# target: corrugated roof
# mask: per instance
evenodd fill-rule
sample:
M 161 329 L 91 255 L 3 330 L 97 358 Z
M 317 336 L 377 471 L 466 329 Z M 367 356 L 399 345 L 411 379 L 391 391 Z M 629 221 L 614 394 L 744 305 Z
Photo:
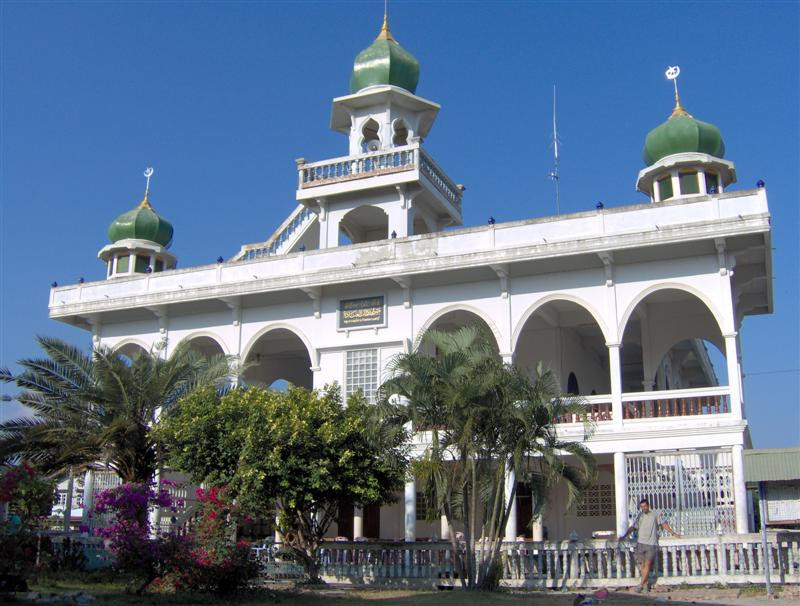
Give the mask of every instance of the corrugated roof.
M 800 448 L 788 448 L 784 449 L 762 449 L 744 450 L 744 456 L 745 478 L 747 483 L 763 481 L 787 481 L 800 479 Z

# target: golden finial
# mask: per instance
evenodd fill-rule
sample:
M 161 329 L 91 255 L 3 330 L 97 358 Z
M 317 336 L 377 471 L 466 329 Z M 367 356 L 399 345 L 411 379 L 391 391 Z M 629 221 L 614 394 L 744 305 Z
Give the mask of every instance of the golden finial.
M 395 41 L 389 29 L 388 22 L 388 10 L 387 1 L 385 0 L 384 12 L 384 16 L 382 26 L 376 40 L 390 40 Z
M 149 198 L 150 180 L 154 172 L 153 167 L 147 167 L 143 174 L 146 178 L 146 188 L 143 200 L 139 203 L 139 208 L 143 208 L 152 209 L 152 208 L 149 202 Z
M 669 66 L 665 73 L 667 79 L 673 81 L 675 94 L 675 100 L 676 104 L 670 117 L 681 116 L 691 116 L 683 107 L 680 102 L 677 84 L 677 79 L 680 73 L 680 69 L 679 66 Z

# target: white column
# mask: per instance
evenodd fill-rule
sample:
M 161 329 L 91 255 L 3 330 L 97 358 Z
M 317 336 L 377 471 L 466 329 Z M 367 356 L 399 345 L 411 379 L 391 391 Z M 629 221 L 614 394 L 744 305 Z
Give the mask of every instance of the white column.
M 614 459 L 615 495 L 615 509 L 617 534 L 620 535 L 624 534 L 628 527 L 627 496 L 627 476 L 625 462 L 625 454 L 622 452 L 614 452 Z
M 533 522 L 532 527 L 532 540 L 538 542 L 544 540 L 544 523 L 543 523 L 545 512 L 546 505 L 543 505 L 542 509 L 540 510 L 539 517 Z
M 517 534 L 517 501 L 515 495 L 510 511 L 505 530 L 505 541 L 515 541 Z M 505 477 L 504 498 L 504 502 L 507 506 L 513 490 L 516 483 L 515 473 L 513 469 L 508 469 Z
M 734 445 L 732 448 L 732 459 L 734 490 L 735 511 L 736 523 L 736 532 L 740 534 L 747 533 L 749 529 L 747 509 L 747 493 L 745 484 L 743 454 L 743 449 L 742 445 Z
M 653 391 L 655 375 L 657 368 L 654 367 L 654 363 L 652 359 L 652 349 L 650 341 L 650 337 L 649 316 L 645 316 L 640 319 L 641 335 L 642 361 L 643 376 L 642 385 L 643 391 Z
M 621 428 L 623 421 L 622 396 L 621 366 L 620 355 L 621 343 L 607 343 L 609 358 L 609 365 L 612 407 L 612 418 L 614 425 Z
M 90 520 L 89 516 L 93 507 L 93 491 L 94 475 L 93 471 L 90 470 L 85 472 L 84 478 L 83 501 L 83 506 L 82 523 L 86 526 L 90 526 Z
M 416 539 L 416 483 L 413 478 L 405 483 L 404 500 L 404 537 L 406 542 L 414 542 Z
M 68 479 L 67 489 L 65 503 L 65 509 L 63 519 L 63 529 L 66 533 L 71 530 L 71 512 L 73 504 L 74 484 L 74 473 L 72 467 L 70 467 Z
M 363 509 L 359 507 L 354 507 L 353 526 L 353 538 L 363 538 Z
M 154 538 L 158 536 L 161 516 L 161 512 L 160 507 L 155 507 L 148 513 L 151 537 Z M 157 467 L 154 479 L 154 490 L 157 494 L 161 487 L 160 479 L 161 479 L 161 469 Z
M 446 540 L 450 540 L 450 531 L 446 515 L 442 515 L 440 518 L 440 535 L 441 539 Z
M 740 379 L 740 370 L 738 358 L 737 334 L 733 333 L 724 335 L 725 343 L 725 350 L 729 389 L 730 387 L 730 411 L 735 419 L 742 419 L 742 395 L 740 389 L 741 384 Z
M 276 513 L 274 524 L 275 531 L 274 532 L 274 539 L 276 543 L 282 543 L 283 541 L 283 536 L 279 530 L 278 517 Z

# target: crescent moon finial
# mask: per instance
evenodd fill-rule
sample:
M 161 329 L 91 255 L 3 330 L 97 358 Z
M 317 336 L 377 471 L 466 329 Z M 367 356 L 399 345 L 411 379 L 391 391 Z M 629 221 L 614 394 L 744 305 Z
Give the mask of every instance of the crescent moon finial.
M 147 201 L 149 196 L 150 182 L 151 178 L 155 170 L 151 167 L 147 167 L 143 174 L 146 178 L 146 189 L 144 197 Z
M 679 66 L 675 65 L 676 66 L 669 66 L 665 73 L 666 78 L 672 81 L 674 86 L 675 100 L 676 104 L 672 115 L 689 115 L 681 105 L 678 91 L 677 80 L 681 70 Z

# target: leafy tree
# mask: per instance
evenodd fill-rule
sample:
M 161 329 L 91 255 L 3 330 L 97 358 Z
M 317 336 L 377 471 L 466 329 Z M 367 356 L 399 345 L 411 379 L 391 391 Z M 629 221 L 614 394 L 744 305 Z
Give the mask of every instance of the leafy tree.
M 278 528 L 293 555 L 303 563 L 312 582 L 319 582 L 319 545 L 336 516 L 340 502 L 362 505 L 390 503 L 403 484 L 406 468 L 404 446 L 406 437 L 401 424 L 378 416 L 378 409 L 359 396 L 352 397 L 344 407 L 337 385 L 318 392 L 292 386 L 285 393 L 253 388 L 232 391 L 222 397 L 210 389 L 198 392 L 186 398 L 159 422 L 158 433 L 169 453 L 171 467 L 190 473 L 196 482 L 227 483 L 243 509 L 255 514 L 265 514 L 265 507 L 274 506 L 278 514 Z
M 381 386 L 383 407 L 404 415 L 417 429 L 430 431 L 430 445 L 422 458 L 412 463 L 412 468 L 428 497 L 430 518 L 443 513 L 446 517 L 462 584 L 468 589 L 492 589 L 499 583 L 502 537 L 516 494 L 516 483 L 508 496 L 504 491 L 506 474 L 513 471 L 517 481 L 531 483 L 538 513 L 552 485 L 560 481 L 567 486 L 570 501 L 578 497 L 594 478 L 594 460 L 583 444 L 559 440 L 554 424 L 561 415 L 576 414 L 585 418 L 585 409 L 579 400 L 562 397 L 552 374 L 538 369 L 533 379 L 518 369 L 501 363 L 482 331 L 472 325 L 451 332 L 429 331 L 425 337 L 426 343 L 435 347 L 436 355 L 418 351 L 396 357 L 391 368 L 392 377 Z M 459 549 L 454 524 L 463 520 L 465 550 Z M 575 464 L 569 464 L 564 455 L 570 455 Z
M 40 337 L 38 341 L 45 357 L 19 360 L 22 373 L 14 375 L 7 369 L 0 369 L 0 380 L 15 383 L 22 390 L 15 399 L 32 410 L 34 415 L 0 422 L 0 461 L 30 460 L 47 475 L 64 475 L 98 462 L 106 462 L 124 482 L 148 483 L 152 478 L 158 465 L 158 453 L 150 431 L 159 410 L 167 409 L 179 399 L 199 386 L 224 383 L 231 372 L 224 356 L 208 359 L 185 344 L 178 346 L 166 360 L 159 350 L 138 354 L 129 359 L 103 347 L 87 353 L 59 339 Z

